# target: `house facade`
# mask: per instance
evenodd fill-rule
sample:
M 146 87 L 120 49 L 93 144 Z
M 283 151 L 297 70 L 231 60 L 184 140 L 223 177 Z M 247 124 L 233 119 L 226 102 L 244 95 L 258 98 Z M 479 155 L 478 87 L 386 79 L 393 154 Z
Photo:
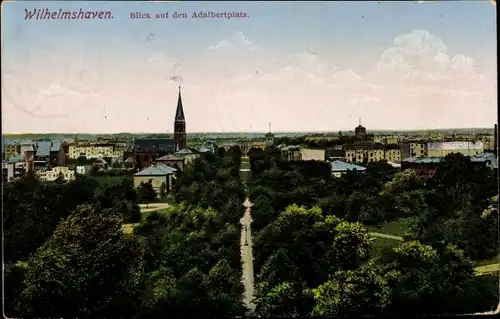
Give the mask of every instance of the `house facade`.
M 145 169 L 135 174 L 133 178 L 134 180 L 134 186 L 137 187 L 142 183 L 146 183 L 151 181 L 153 188 L 157 194 L 159 193 L 163 184 L 165 184 L 165 191 L 168 193 L 172 191 L 176 179 L 175 174 L 178 171 L 174 168 L 163 164 L 156 164 Z

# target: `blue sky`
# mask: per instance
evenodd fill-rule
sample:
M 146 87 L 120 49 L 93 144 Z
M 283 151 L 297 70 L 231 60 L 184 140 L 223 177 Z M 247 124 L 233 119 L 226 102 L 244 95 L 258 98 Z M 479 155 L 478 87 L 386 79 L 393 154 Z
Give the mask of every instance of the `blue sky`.
M 3 63 L 19 66 L 10 70 L 7 86 L 1 88 L 10 92 L 10 101 L 2 102 L 4 109 L 3 126 L 6 131 L 19 132 L 33 131 L 160 131 L 171 130 L 175 107 L 177 84 L 168 80 L 173 76 L 181 76 L 189 130 L 198 131 L 266 131 L 268 121 L 278 130 L 335 130 L 354 127 L 359 116 L 368 128 L 387 129 L 487 126 L 496 112 L 496 8 L 488 1 L 418 2 L 245 2 L 237 3 L 185 2 L 23 2 L 3 3 L 2 8 Z M 113 20 L 25 20 L 25 10 L 36 9 L 73 11 L 112 11 Z M 164 19 L 142 20 L 128 18 L 131 12 L 163 13 L 186 12 L 189 16 L 198 11 L 246 12 L 248 19 Z M 71 62 L 70 72 L 53 74 L 50 80 L 42 78 L 28 90 L 33 78 L 57 68 L 60 61 L 66 69 Z M 77 83 L 70 73 L 84 66 L 89 76 L 85 83 Z M 59 87 L 59 93 L 40 96 L 41 84 L 50 82 Z M 88 90 L 86 94 L 64 94 L 60 92 L 65 83 Z M 476 115 L 465 117 L 468 105 L 480 112 Z M 46 66 L 41 56 L 52 58 L 52 64 Z M 437 112 L 431 120 L 427 113 L 431 109 Z M 78 121 L 68 121 L 68 117 L 77 115 Z M 439 85 L 441 91 L 429 90 Z M 445 64 L 436 65 L 437 58 Z M 222 40 L 227 46 L 217 46 Z M 386 118 L 390 114 L 395 121 Z M 26 61 L 31 61 L 29 70 Z

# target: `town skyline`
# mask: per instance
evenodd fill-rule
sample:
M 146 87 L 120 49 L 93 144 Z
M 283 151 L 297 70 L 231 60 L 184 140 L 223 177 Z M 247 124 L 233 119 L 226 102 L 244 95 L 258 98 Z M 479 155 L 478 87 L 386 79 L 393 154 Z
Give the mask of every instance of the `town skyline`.
M 486 2 L 381 3 L 241 3 L 237 4 L 179 3 L 107 3 L 7 3 L 2 10 L 3 47 L 2 56 L 2 80 L 3 133 L 21 133 L 172 133 L 178 88 L 181 82 L 187 133 L 244 133 L 267 132 L 271 122 L 273 132 L 321 132 L 352 131 L 360 119 L 368 131 L 403 131 L 471 128 L 490 128 L 497 118 L 496 33 L 495 7 Z M 188 19 L 181 21 L 166 19 L 147 22 L 129 19 L 127 14 L 138 10 L 154 13 L 211 11 L 246 12 L 250 18 L 225 20 Z M 25 20 L 25 9 L 46 8 L 50 10 L 110 10 L 115 17 L 111 20 L 94 21 L 64 20 Z

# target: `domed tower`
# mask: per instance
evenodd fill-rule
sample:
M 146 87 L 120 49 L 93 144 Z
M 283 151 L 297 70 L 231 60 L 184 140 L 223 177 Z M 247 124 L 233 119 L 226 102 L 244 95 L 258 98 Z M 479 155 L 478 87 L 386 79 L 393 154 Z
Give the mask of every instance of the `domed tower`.
M 186 124 L 181 96 L 181 89 L 179 85 L 179 90 L 177 106 L 175 118 L 174 123 L 174 138 L 176 142 L 176 146 L 177 150 L 180 150 L 186 148 Z
M 366 128 L 361 125 L 361 119 L 359 119 L 359 124 L 355 129 L 355 136 L 356 140 L 361 141 L 365 140 L 366 138 Z
M 271 123 L 269 123 L 269 131 L 265 136 L 265 146 L 272 146 L 274 143 L 274 135 L 275 134 L 271 133 Z

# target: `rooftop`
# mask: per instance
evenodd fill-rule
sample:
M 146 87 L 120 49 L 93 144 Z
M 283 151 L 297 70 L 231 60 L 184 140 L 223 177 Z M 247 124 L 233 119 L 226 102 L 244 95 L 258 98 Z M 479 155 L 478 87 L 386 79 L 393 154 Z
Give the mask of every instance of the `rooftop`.
M 401 161 L 407 163 L 426 164 L 435 163 L 439 163 L 444 160 L 443 159 L 442 157 L 411 157 L 403 160 Z
M 171 167 L 163 164 L 156 164 L 158 165 L 151 166 L 133 175 L 136 176 L 162 176 L 169 175 L 174 173 L 178 170 L 176 169 Z
M 27 151 L 32 151 L 36 149 L 36 155 L 39 156 L 49 156 L 51 151 L 52 152 L 58 152 L 61 148 L 61 142 L 57 140 L 53 141 L 41 141 L 35 142 L 28 147 Z
M 482 162 L 489 162 L 490 166 L 494 168 L 498 168 L 498 162 L 497 158 L 494 153 L 480 153 L 473 157 L 471 157 L 471 162 L 481 163 Z
M 194 154 L 194 152 L 188 148 L 183 148 L 185 149 L 182 149 L 176 152 L 175 154 L 182 155 Z
M 176 143 L 175 139 L 163 138 L 158 138 L 154 139 L 153 138 L 149 139 L 135 139 L 134 144 L 132 151 L 139 152 L 174 152 L 176 148 Z
M 362 171 L 366 170 L 366 168 L 362 166 L 350 163 L 345 162 L 340 160 L 335 160 L 331 162 L 331 171 L 334 172 L 345 172 L 349 170 L 353 170 Z
M 159 161 L 180 161 L 183 159 L 171 154 L 167 154 L 167 155 L 161 157 L 156 160 Z

